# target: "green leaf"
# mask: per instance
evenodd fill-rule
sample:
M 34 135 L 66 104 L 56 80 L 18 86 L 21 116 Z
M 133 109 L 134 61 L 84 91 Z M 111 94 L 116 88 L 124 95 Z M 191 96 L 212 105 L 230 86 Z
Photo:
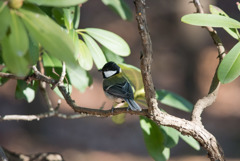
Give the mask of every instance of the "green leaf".
M 4 38 L 6 34 L 9 27 L 11 21 L 9 21 L 11 18 L 10 11 L 8 7 L 5 2 L 0 1 L 0 20 L 1 24 L 0 31 L 0 41 Z
M 80 21 L 80 6 L 75 6 L 75 10 L 74 14 L 73 25 L 74 29 L 78 29 Z
M 204 14 L 197 13 L 193 14 L 190 14 L 186 15 L 181 18 L 181 21 L 188 24 L 199 26 L 204 26 L 219 27 L 236 28 L 240 28 L 240 22 L 239 22 L 236 20 L 231 18 L 218 15 L 208 14 Z
M 10 33 L 8 36 L 9 36 L 9 42 L 13 49 L 12 49 L 15 54 L 16 55 L 20 56 L 24 56 L 26 53 L 27 52 L 29 43 L 27 33 L 20 19 L 16 14 L 14 10 L 10 11 L 11 16 Z
M 119 36 L 112 32 L 101 29 L 93 28 L 87 28 L 83 30 L 85 31 L 91 36 L 95 39 L 101 44 L 110 50 L 114 53 L 121 56 L 126 56 L 130 55 L 130 49 L 128 45 L 125 40 L 124 40 Z
M 123 73 L 130 82 L 133 87 L 134 85 L 135 91 L 141 90 L 144 87 L 143 84 L 141 73 L 140 69 L 139 69 L 134 66 L 127 64 L 121 63 L 123 64 L 118 64 L 122 70 L 123 72 Z
M 180 138 L 182 139 L 193 148 L 196 150 L 200 150 L 200 145 L 199 144 L 193 137 L 185 135 L 180 134 Z
M 37 63 L 39 56 L 39 46 L 37 42 L 30 36 L 29 37 L 29 48 L 26 58 L 27 56 L 27 58 L 31 65 L 35 65 Z
M 63 19 L 64 15 L 63 10 L 62 8 L 58 8 L 54 7 L 53 9 L 52 7 L 52 15 L 54 19 L 59 25 L 64 26 L 64 17 Z
M 191 112 L 193 108 L 193 104 L 188 101 L 182 97 L 176 94 L 166 90 L 157 90 L 156 92 L 157 98 L 160 102 L 164 104 L 178 109 L 186 112 Z
M 144 137 L 145 144 L 149 154 L 155 161 L 162 161 L 162 155 L 164 148 L 164 136 L 159 127 L 156 123 L 149 119 L 143 116 L 140 116 L 140 125 L 142 129 Z
M 72 85 L 77 88 L 80 92 L 84 92 L 87 87 L 88 87 L 90 83 L 90 79 L 87 72 L 79 66 L 73 69 L 71 68 L 67 68 L 67 71 Z
M 42 56 L 44 67 L 60 67 L 61 69 L 62 65 L 61 61 L 60 61 L 54 57 L 53 57 L 49 55 L 45 52 L 44 51 Z
M 180 133 L 176 130 L 170 127 L 162 126 L 159 127 L 165 132 L 165 136 L 164 143 L 165 143 L 164 145 L 169 148 L 172 148 L 177 145 L 179 141 L 179 137 Z
M 129 7 L 125 1 L 123 0 L 102 0 L 103 3 L 109 7 L 116 13 L 124 20 L 132 20 L 132 13 Z
M 9 79 L 7 78 L 0 77 L 0 86 L 4 85 Z M 2 69 L 1 72 L 5 73 L 9 72 L 8 71 L 6 67 Z
M 112 61 L 118 64 L 121 63 L 125 62 L 124 61 L 124 59 L 118 55 L 115 54 L 111 51 L 103 46 L 101 48 L 108 62 Z
M 218 79 L 219 79 L 221 83 L 228 83 L 232 81 L 238 77 L 240 73 L 240 42 L 238 42 L 228 53 L 223 59 L 219 66 L 217 74 L 218 74 Z
M 123 124 L 125 122 L 125 118 L 126 114 L 122 113 L 117 115 L 116 115 L 112 117 L 112 121 L 116 124 Z
M 27 75 L 30 70 L 29 66 L 31 65 L 25 57 L 19 57 L 13 50 L 14 46 L 10 46 L 12 45 L 9 40 L 9 38 L 7 35 L 3 40 L 1 44 L 2 46 L 2 57 L 4 61 L 5 65 L 6 65 L 10 72 L 18 76 L 22 77 Z
M 66 8 L 63 8 L 64 18 L 65 26 L 66 26 L 68 30 L 73 29 L 73 21 L 75 13 L 75 7 L 70 7 Z
M 25 5 L 19 10 L 22 14 L 22 18 L 26 27 L 33 38 L 40 43 L 49 54 L 57 58 L 62 61 L 66 62 L 67 66 L 73 67 L 77 65 L 77 62 L 74 57 L 74 47 L 73 43 L 71 39 L 64 30 L 51 19 L 43 12 L 38 8 L 34 6 L 30 5 Z
M 222 16 L 229 17 L 223 10 L 216 6 L 212 5 L 210 5 L 209 8 L 211 13 L 214 14 Z M 228 28 L 224 27 L 223 29 L 227 32 L 234 38 L 238 40 L 239 38 L 239 33 L 237 29 L 233 28 Z
M 93 65 L 93 60 L 91 54 L 91 53 L 88 48 L 86 44 L 80 39 L 77 40 L 78 47 L 77 45 L 78 61 L 80 65 L 80 66 L 86 70 L 91 70 L 91 69 Z
M 65 25 L 67 28 L 69 30 L 74 28 L 74 29 L 78 28 L 79 24 L 80 16 L 80 7 L 78 6 L 75 6 L 71 7 L 63 8 L 63 14 Z
M 93 59 L 98 69 L 101 69 L 107 62 L 105 57 L 102 51 L 96 42 L 89 36 L 85 34 L 81 34 L 88 48 L 91 53 Z
M 19 80 L 18 79 L 15 93 L 15 97 L 18 99 L 23 99 L 27 100 L 28 103 L 32 102 L 34 100 L 35 96 L 35 90 L 33 86 L 28 85 L 25 81 L 21 80 Z
M 88 0 L 25 0 L 25 2 L 28 2 L 36 4 L 42 6 L 40 5 L 46 6 L 61 7 L 65 7 L 74 6 L 80 4 L 81 4 L 87 1 Z

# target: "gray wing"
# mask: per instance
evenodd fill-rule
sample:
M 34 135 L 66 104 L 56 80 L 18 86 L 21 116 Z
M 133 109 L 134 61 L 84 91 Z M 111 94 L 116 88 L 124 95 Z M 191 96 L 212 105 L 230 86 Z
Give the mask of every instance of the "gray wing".
M 109 86 L 104 88 L 105 92 L 115 97 L 126 99 L 133 99 L 134 97 L 131 85 L 126 81 L 126 82 L 121 83 Z

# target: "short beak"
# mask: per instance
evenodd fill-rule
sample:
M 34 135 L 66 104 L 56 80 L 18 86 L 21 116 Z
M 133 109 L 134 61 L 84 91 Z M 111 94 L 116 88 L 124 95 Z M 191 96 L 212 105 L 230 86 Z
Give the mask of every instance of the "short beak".
M 101 69 L 97 70 L 100 72 L 103 70 Z

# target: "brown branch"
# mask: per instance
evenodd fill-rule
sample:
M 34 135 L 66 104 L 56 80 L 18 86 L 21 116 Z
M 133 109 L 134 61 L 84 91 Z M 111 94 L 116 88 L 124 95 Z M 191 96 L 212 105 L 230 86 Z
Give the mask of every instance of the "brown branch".
M 156 95 L 155 92 L 152 78 L 151 73 L 152 55 L 153 51 L 152 48 L 152 44 L 148 28 L 146 15 L 145 6 L 145 0 L 136 0 L 134 1 L 135 5 L 136 13 L 136 18 L 138 22 L 138 27 L 140 36 L 141 36 L 143 50 L 140 60 L 141 58 L 141 70 L 144 86 L 145 93 L 146 99 L 148 105 L 148 109 L 149 113 L 154 115 L 155 107 L 158 109 L 158 103 L 156 99 Z
M 202 98 L 197 101 L 192 112 L 191 118 L 193 122 L 194 122 L 197 124 L 202 125 L 201 119 L 201 115 L 204 109 L 208 107 L 213 104 L 216 100 L 218 92 L 220 85 L 220 83 L 217 77 L 217 72 L 218 66 L 217 68 L 212 81 L 211 84 L 208 95 Z M 208 27 L 204 27 L 209 33 L 212 39 L 218 50 L 218 51 L 219 65 L 226 54 L 225 53 L 225 49 L 220 38 L 219 37 L 216 31 L 212 27 L 206 26 Z M 198 13 L 204 13 L 200 0 L 193 0 L 193 2 L 195 6 Z
M 223 154 L 221 148 L 218 144 L 214 136 L 207 131 L 204 127 L 192 121 L 181 119 L 163 112 L 158 108 L 158 104 L 155 96 L 155 92 L 152 78 L 151 74 L 152 54 L 152 45 L 150 35 L 148 29 L 146 15 L 145 4 L 145 0 L 134 0 L 135 4 L 137 16 L 136 16 L 138 24 L 139 32 L 142 40 L 143 52 L 141 56 L 141 69 L 143 80 L 146 98 L 148 106 L 148 110 L 136 111 L 128 111 L 127 108 L 120 108 L 113 110 L 107 110 L 91 109 L 83 107 L 77 106 L 67 91 L 65 86 L 57 81 L 39 72 L 35 66 L 33 67 L 34 73 L 33 75 L 29 76 L 29 80 L 33 79 L 45 82 L 53 86 L 58 83 L 57 86 L 68 104 L 73 110 L 81 115 L 87 116 L 108 117 L 122 113 L 127 113 L 137 115 L 141 115 L 146 116 L 156 122 L 157 124 L 172 127 L 176 129 L 182 133 L 182 134 L 189 135 L 195 138 L 207 151 L 211 160 L 218 160 L 223 161 L 224 159 Z
M 3 149 L 6 155 L 8 160 L 11 161 L 64 161 L 64 160 L 61 154 L 56 153 L 52 153 L 48 152 L 44 153 L 30 154 L 32 155 L 24 154 L 16 153 L 8 150 L 4 148 Z
M 224 159 L 222 150 L 214 136 L 210 133 L 202 126 L 193 122 L 178 118 L 163 112 L 159 110 L 156 98 L 152 79 L 151 75 L 152 53 L 152 48 L 151 41 L 147 25 L 145 6 L 145 0 L 134 0 L 136 11 L 136 17 L 138 24 L 139 32 L 142 40 L 143 52 L 141 56 L 141 69 L 143 80 L 146 98 L 150 114 L 150 118 L 158 124 L 175 128 L 183 134 L 192 136 L 194 138 L 207 150 L 210 160 L 218 160 L 223 161 Z
M 62 62 L 62 72 L 60 77 L 57 83 L 52 86 L 51 89 L 53 89 L 60 84 L 62 84 L 64 80 L 66 73 L 66 69 L 65 62 Z
M 25 77 L 19 77 L 9 73 L 0 72 L 0 77 L 5 78 L 13 79 L 18 80 L 25 80 Z

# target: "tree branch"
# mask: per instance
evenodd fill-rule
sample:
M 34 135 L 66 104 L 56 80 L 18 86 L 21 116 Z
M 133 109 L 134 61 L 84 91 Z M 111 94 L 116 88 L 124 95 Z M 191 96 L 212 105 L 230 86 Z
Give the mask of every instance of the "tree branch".
M 218 92 L 220 85 L 220 83 L 217 77 L 217 71 L 218 67 L 222 60 L 225 55 L 225 49 L 220 38 L 219 37 L 216 31 L 212 27 L 206 26 L 208 27 L 204 27 L 209 33 L 215 45 L 217 46 L 218 52 L 219 63 L 217 67 L 212 81 L 211 84 L 208 95 L 198 100 L 194 107 L 191 118 L 193 122 L 194 122 L 197 124 L 202 125 L 201 119 L 201 115 L 204 109 L 208 107 L 213 104 L 216 100 Z M 195 6 L 198 13 L 204 13 L 200 0 L 193 0 L 193 2 Z
M 210 133 L 202 126 L 193 122 L 182 119 L 176 117 L 163 112 L 159 110 L 155 94 L 154 87 L 151 74 L 152 54 L 152 48 L 151 41 L 147 25 L 145 6 L 145 0 L 134 0 L 136 11 L 136 17 L 138 24 L 139 32 L 142 40 L 143 52 L 141 56 L 141 69 L 143 80 L 146 98 L 147 103 L 149 108 L 150 118 L 158 124 L 175 128 L 183 134 L 192 136 L 207 150 L 210 160 L 218 160 L 223 161 L 224 159 L 222 150 L 214 136 Z
M 156 96 L 152 78 L 151 73 L 152 56 L 153 52 L 152 48 L 152 44 L 148 28 L 146 15 L 145 4 L 146 6 L 145 0 L 134 0 L 136 12 L 136 17 L 138 24 L 139 33 L 142 41 L 143 52 L 141 54 L 141 58 L 140 56 L 141 62 L 141 71 L 144 85 L 145 95 L 148 107 L 148 111 L 149 113 L 154 115 L 155 110 L 157 110 L 153 108 L 157 108 L 158 110 L 158 103 L 156 99 Z
M 145 0 L 134 0 L 137 15 L 136 17 L 138 24 L 139 32 L 142 40 L 143 52 L 141 56 L 141 69 L 145 91 L 146 99 L 148 106 L 148 110 L 136 111 L 128 111 L 127 108 L 118 108 L 112 111 L 112 110 L 91 109 L 83 107 L 77 106 L 67 91 L 65 86 L 57 81 L 51 78 L 46 76 L 37 70 L 36 66 L 33 67 L 34 74 L 28 77 L 29 80 L 36 80 L 43 81 L 53 86 L 58 87 L 64 98 L 68 104 L 74 111 L 79 113 L 83 117 L 87 116 L 106 117 L 110 117 L 122 113 L 127 113 L 137 115 L 142 115 L 147 117 L 151 119 L 160 125 L 168 126 L 176 129 L 183 134 L 192 136 L 206 149 L 211 160 L 218 160 L 223 161 L 224 159 L 223 153 L 214 136 L 210 133 L 201 125 L 197 124 L 193 121 L 190 121 L 173 116 L 161 111 L 158 107 L 158 103 L 156 99 L 154 87 L 152 78 L 151 74 L 152 54 L 152 45 L 150 35 L 148 29 L 146 14 L 145 5 Z M 30 117 L 20 117 L 17 115 L 13 116 L 21 120 L 33 119 L 34 120 L 55 116 L 63 118 L 69 116 L 55 111 L 51 111 L 46 113 L 37 115 L 30 115 Z M 22 79 L 24 78 L 9 76 L 5 76 L 14 79 Z M 10 120 L 14 117 L 12 116 L 9 116 L 4 118 Z M 222 49 L 219 45 L 219 50 Z M 220 54 L 220 59 L 222 55 L 224 54 Z M 200 118 L 201 111 L 199 116 Z
M 31 155 L 15 153 L 16 152 L 12 152 L 4 148 L 3 149 L 6 155 L 8 160 L 11 161 L 64 161 L 64 160 L 61 154 L 55 153 L 49 153 L 51 152 L 43 153 L 31 154 Z M 6 159 L 5 161 L 7 161 Z

